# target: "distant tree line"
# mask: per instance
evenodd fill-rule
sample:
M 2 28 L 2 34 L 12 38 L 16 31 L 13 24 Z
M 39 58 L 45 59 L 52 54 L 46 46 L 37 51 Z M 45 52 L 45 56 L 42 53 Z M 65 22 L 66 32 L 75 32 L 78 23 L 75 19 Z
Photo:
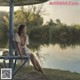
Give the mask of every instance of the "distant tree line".
M 80 45 L 80 25 L 73 25 L 69 26 L 65 24 L 59 23 L 61 24 L 57 24 L 57 22 L 55 23 L 51 21 L 53 20 L 50 20 L 47 24 L 42 26 L 43 27 L 37 28 L 35 28 L 29 31 L 31 32 L 29 33 L 31 42 L 35 41 L 34 42 L 34 43 L 38 43 L 39 44 L 40 42 L 40 45 L 46 45 L 44 44 L 48 45 L 51 44 L 56 45 L 54 44 L 59 44 L 61 48 L 66 48 L 68 46 L 72 46 L 72 47 L 76 45 Z
M 41 45 L 45 45 L 54 44 L 52 45 L 59 44 L 62 48 L 66 48 L 64 47 L 69 46 L 80 45 L 80 25 L 78 24 L 68 26 L 67 24 L 64 24 L 58 19 L 57 18 L 55 22 L 51 19 L 47 22 L 44 24 L 43 25 L 44 20 L 42 16 L 43 11 L 41 7 L 38 7 L 38 9 L 34 6 L 30 7 L 29 7 L 25 10 L 22 6 L 21 9 L 18 10 L 14 12 L 14 30 L 16 31 L 18 27 L 18 25 L 22 23 L 26 24 L 28 28 L 29 28 L 28 33 L 30 40 L 30 48 L 37 48 Z M 9 43 L 9 13 L 7 12 L 2 11 L 1 13 L 0 11 L 0 48 L 4 48 L 8 47 Z

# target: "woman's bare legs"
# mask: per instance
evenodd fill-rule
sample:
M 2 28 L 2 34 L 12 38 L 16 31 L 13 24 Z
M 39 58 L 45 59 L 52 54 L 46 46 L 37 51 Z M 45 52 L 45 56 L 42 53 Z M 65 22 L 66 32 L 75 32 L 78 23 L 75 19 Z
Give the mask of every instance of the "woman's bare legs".
M 44 74 L 44 73 L 40 65 L 37 60 L 33 54 L 31 54 L 30 57 L 31 61 L 34 66 L 35 70 L 39 71 Z

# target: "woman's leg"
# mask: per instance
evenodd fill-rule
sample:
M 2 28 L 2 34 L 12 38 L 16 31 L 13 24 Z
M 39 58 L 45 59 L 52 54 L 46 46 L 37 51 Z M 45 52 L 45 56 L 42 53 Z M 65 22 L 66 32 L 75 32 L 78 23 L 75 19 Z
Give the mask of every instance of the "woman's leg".
M 38 71 L 42 72 L 44 75 L 44 73 L 40 65 L 37 60 L 33 54 L 31 54 L 30 57 L 31 61 L 34 66 L 34 68 Z

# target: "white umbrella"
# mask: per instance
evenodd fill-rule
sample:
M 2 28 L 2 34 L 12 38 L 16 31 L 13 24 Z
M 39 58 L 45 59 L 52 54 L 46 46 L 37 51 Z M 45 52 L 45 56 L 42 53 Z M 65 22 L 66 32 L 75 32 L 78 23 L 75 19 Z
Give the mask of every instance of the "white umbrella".
M 41 3 L 48 1 L 49 0 L 0 0 L 0 6 L 10 6 L 10 3 L 13 2 L 14 6 L 21 6 L 23 4 L 24 5 L 28 5 Z

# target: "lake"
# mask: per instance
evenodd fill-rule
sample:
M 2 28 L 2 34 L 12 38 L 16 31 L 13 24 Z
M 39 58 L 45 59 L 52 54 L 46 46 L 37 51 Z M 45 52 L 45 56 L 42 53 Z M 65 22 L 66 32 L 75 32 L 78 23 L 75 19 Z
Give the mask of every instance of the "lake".
M 39 50 L 34 52 L 34 53 L 38 52 L 40 57 L 41 55 L 42 57 L 40 59 L 38 58 L 40 62 L 40 64 L 43 66 L 41 67 L 47 68 L 58 69 L 65 70 L 73 72 L 77 72 L 80 73 L 80 46 L 70 47 L 66 47 L 68 48 L 62 49 L 57 43 L 56 45 L 42 46 L 41 46 Z M 2 53 L 2 51 L 0 51 L 0 56 Z
M 58 44 L 54 45 L 50 45 L 47 47 L 48 46 L 43 47 L 45 46 L 41 46 L 40 50 L 38 51 L 41 56 L 42 54 L 44 58 L 45 57 L 42 61 L 41 63 L 43 67 L 55 69 L 67 70 L 72 72 L 76 72 L 80 73 L 80 46 L 72 47 L 67 47 L 66 49 L 62 49 Z

